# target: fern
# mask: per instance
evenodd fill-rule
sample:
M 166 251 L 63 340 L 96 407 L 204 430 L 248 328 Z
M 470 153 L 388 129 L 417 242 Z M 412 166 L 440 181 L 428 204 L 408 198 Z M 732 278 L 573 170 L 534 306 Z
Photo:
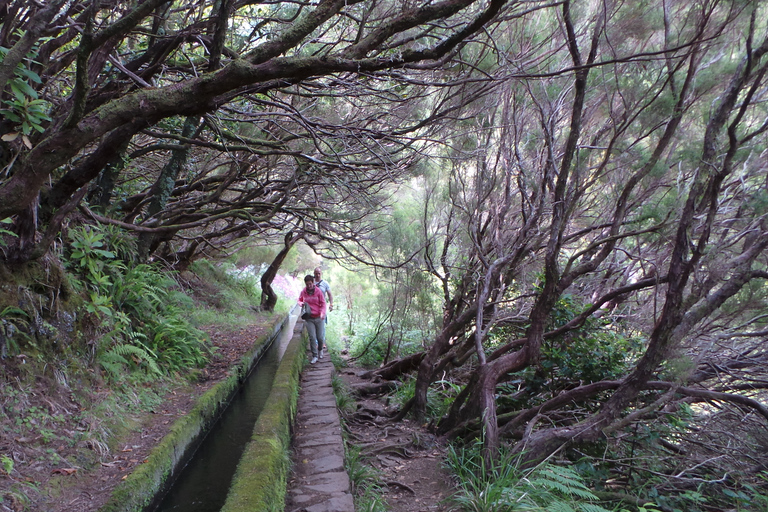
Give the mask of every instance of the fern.
M 110 351 L 104 353 L 98 358 L 99 366 L 105 371 L 109 378 L 117 380 L 121 377 L 124 371 L 124 367 L 129 365 L 129 361 L 127 360 L 121 355 L 110 350 Z
M 581 512 L 608 512 L 605 508 L 601 507 L 601 506 L 590 503 L 581 503 L 579 507 Z
M 115 364 L 120 363 L 128 365 L 132 362 L 139 366 L 143 363 L 147 366 L 148 372 L 160 376 L 162 372 L 156 361 L 157 357 L 151 350 L 143 346 L 127 343 L 115 345 L 111 348 L 100 358 L 100 362 L 103 368 L 105 363 L 113 368 Z M 139 333 L 130 333 L 136 337 L 133 341 L 137 341 Z
M 0 227 L 0 247 L 6 247 L 7 245 L 2 235 L 7 235 L 18 238 L 17 234 L 4 228 Z M 6 218 L 4 219 L 0 219 L 0 224 L 11 224 L 12 222 L 10 218 Z
M 30 325 L 29 321 L 30 317 L 28 313 L 18 307 L 8 306 L 0 312 L 0 355 L 3 359 L 9 354 L 17 354 L 21 352 L 20 346 L 16 340 L 17 335 L 29 343 L 31 339 L 29 335 L 23 330 L 28 330 Z
M 553 501 L 546 505 L 546 510 L 549 512 L 577 512 L 569 503 L 561 501 Z
M 600 500 L 587 487 L 579 473 L 570 468 L 548 464 L 535 468 L 524 476 L 518 471 L 514 455 L 502 451 L 498 460 L 489 465 L 482 459 L 482 443 L 478 442 L 472 447 L 458 449 L 452 446 L 449 451 L 448 464 L 459 480 L 460 490 L 451 498 L 462 510 L 474 512 L 520 511 L 531 512 L 610 512 L 595 503 Z
M 574 471 L 569 468 L 551 465 L 548 465 L 537 472 L 537 478 L 530 483 L 535 487 L 542 487 L 546 489 L 560 493 L 567 496 L 574 496 L 591 501 L 598 499 L 583 483 L 580 476 Z

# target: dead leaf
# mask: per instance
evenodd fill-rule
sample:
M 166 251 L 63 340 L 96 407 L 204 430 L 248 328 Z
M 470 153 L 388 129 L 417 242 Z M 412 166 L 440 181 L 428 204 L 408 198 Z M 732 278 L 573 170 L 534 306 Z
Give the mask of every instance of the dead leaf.
M 5 134 L 0 137 L 2 141 L 9 142 L 14 140 L 18 137 L 19 133 L 17 132 L 10 132 Z
M 32 149 L 32 144 L 30 140 L 27 135 L 22 135 L 22 140 L 24 144 L 28 149 Z
M 54 470 L 53 469 L 52 474 L 61 474 L 67 476 L 73 474 L 77 472 L 77 468 L 59 468 Z

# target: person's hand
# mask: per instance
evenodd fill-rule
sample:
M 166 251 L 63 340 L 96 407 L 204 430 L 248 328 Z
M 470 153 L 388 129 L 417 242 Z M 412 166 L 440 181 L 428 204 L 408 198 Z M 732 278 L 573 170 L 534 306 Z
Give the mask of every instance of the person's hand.
M 330 304 L 329 307 L 329 311 L 333 311 L 333 304 Z

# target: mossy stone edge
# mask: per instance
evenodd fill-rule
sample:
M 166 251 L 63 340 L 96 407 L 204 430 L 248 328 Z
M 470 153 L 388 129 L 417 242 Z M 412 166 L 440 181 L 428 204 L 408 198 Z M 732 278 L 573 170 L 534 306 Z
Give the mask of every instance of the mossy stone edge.
M 285 353 L 278 368 L 270 394 L 254 428 L 252 436 L 239 463 L 225 503 L 220 512 L 283 512 L 288 476 L 290 469 L 290 448 L 293 422 L 296 417 L 299 391 L 299 377 L 305 361 L 304 352 L 306 337 L 294 336 Z
M 256 340 L 252 349 L 242 359 L 236 370 L 225 380 L 219 383 L 202 395 L 193 409 L 174 423 L 170 431 L 152 451 L 146 462 L 138 467 L 122 482 L 116 487 L 107 503 L 98 512 L 140 512 L 151 503 L 173 473 L 185 462 L 190 447 L 199 441 L 200 437 L 220 415 L 247 376 L 250 370 L 279 335 L 281 330 L 289 325 L 287 315 L 284 321 L 277 323 L 270 335 L 266 335 Z

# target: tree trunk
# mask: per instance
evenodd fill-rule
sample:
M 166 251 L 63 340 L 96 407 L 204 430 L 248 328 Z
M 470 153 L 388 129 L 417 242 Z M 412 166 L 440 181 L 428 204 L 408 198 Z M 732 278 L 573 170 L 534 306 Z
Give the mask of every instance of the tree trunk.
M 173 191 L 177 178 L 186 164 L 191 147 L 187 146 L 173 151 L 170 158 L 164 167 L 150 192 L 152 197 L 147 213 L 148 218 L 160 213 L 167 203 Z M 142 233 L 138 239 L 139 254 L 140 260 L 146 260 L 158 244 L 158 235 L 150 233 Z M 197 130 L 201 118 L 197 116 L 190 116 L 185 119 L 181 135 L 185 138 L 191 138 Z
M 381 368 L 361 374 L 360 377 L 365 379 L 380 378 L 386 380 L 392 380 L 397 378 L 418 368 L 426 353 L 424 352 L 419 352 L 409 356 L 395 360 L 386 365 Z
M 279 269 L 293 246 L 301 237 L 301 235 L 294 235 L 294 231 L 289 231 L 284 238 L 284 246 L 278 253 L 262 276 L 260 282 L 262 290 L 261 308 L 266 311 L 273 312 L 277 302 L 277 296 L 271 285 Z
M 458 316 L 459 317 L 445 325 L 424 357 L 419 364 L 419 370 L 415 385 L 414 400 L 412 406 L 412 413 L 418 421 L 423 421 L 426 414 L 427 398 L 427 392 L 434 379 L 434 370 L 440 357 L 451 349 L 450 340 L 469 325 L 474 319 L 476 312 L 476 304 L 474 304 Z
M 89 200 L 91 203 L 99 206 L 104 213 L 111 202 L 114 189 L 117 179 L 125 166 L 125 161 L 124 154 L 127 148 L 130 139 L 127 139 L 121 146 L 117 153 L 106 166 L 101 173 L 94 188 L 89 195 Z

